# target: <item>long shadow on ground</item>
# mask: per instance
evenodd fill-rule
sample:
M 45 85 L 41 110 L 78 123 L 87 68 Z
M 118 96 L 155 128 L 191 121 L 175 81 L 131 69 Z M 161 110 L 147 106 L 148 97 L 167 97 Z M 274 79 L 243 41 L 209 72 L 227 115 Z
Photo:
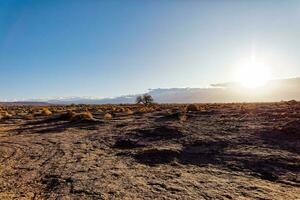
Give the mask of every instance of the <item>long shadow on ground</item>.
M 210 165 L 229 170 L 244 172 L 249 175 L 261 178 L 265 180 L 282 182 L 287 184 L 300 186 L 300 181 L 299 177 L 300 171 L 300 160 L 295 146 L 291 146 L 296 143 L 290 143 L 286 142 L 283 146 L 278 145 L 281 141 L 276 141 L 277 135 L 276 135 L 266 143 L 266 136 L 267 132 L 260 134 L 256 137 L 251 136 L 242 138 L 228 139 L 216 139 L 206 140 L 202 139 L 190 142 L 185 142 L 188 140 L 181 140 L 184 136 L 181 132 L 173 128 L 167 127 L 164 128 L 161 127 L 150 130 L 142 130 L 137 133 L 127 135 L 117 140 L 115 144 L 115 148 L 125 149 L 129 150 L 125 154 L 118 154 L 133 157 L 139 163 L 151 166 L 163 164 L 172 164 L 177 163 L 185 165 L 207 166 Z M 183 147 L 180 149 L 175 149 L 167 146 L 168 141 L 175 141 Z M 154 147 L 153 143 L 158 140 L 162 140 L 166 142 L 164 147 Z M 293 156 L 287 154 L 286 148 L 295 150 Z M 272 134 L 273 129 L 267 134 Z M 286 140 L 292 139 L 287 137 Z M 287 147 L 287 143 L 291 145 Z M 275 149 L 277 153 L 273 153 Z M 131 152 L 130 149 L 135 149 Z M 280 134 L 276 132 L 275 134 Z
M 34 121 L 27 122 L 27 123 L 14 130 L 14 134 L 30 133 L 31 134 L 52 133 L 57 133 L 64 132 L 66 129 L 71 128 L 75 128 L 89 130 L 95 130 L 97 129 L 99 125 L 103 124 L 105 122 L 98 120 L 80 120 L 72 121 L 64 119 L 58 118 L 45 118 L 47 119 L 42 119 Z

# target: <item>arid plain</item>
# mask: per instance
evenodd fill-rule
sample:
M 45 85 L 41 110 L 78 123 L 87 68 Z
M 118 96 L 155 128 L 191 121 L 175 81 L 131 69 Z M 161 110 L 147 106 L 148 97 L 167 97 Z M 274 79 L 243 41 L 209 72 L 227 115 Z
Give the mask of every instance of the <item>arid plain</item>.
M 1 106 L 0 126 L 0 199 L 194 199 L 300 199 L 300 103 L 291 101 L 276 103 L 224 104 L 160 105 L 145 106 L 139 105 L 81 105 L 59 106 Z

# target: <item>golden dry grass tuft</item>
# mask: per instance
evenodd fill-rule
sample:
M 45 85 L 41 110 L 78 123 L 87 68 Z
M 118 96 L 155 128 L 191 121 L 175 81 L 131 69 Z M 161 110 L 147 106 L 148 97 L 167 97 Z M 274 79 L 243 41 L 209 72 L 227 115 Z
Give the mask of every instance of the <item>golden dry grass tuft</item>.
M 135 113 L 130 109 L 128 107 L 126 111 L 127 115 L 133 115 Z
M 13 116 L 6 111 L 2 111 L 1 113 L 0 111 L 0 119 L 8 119 L 12 117 Z
M 156 110 L 152 107 L 144 106 L 140 108 L 139 111 L 141 113 L 148 113 L 153 112 Z
M 22 117 L 26 120 L 32 120 L 36 117 L 32 114 L 28 114 Z
M 127 109 L 123 107 L 120 107 L 115 110 L 118 112 L 126 112 L 127 110 Z
M 103 113 L 103 111 L 100 107 L 98 110 L 97 108 L 97 112 Z
M 48 116 L 52 115 L 52 113 L 49 109 L 49 108 L 46 107 L 42 109 L 41 114 L 43 116 Z
M 104 116 L 105 121 L 106 120 L 109 120 L 113 118 L 112 114 L 108 113 L 107 112 Z
M 91 112 L 87 111 L 85 112 L 80 113 L 73 115 L 75 114 L 71 113 L 72 117 L 71 115 L 71 120 L 76 121 L 82 121 L 82 120 L 86 121 L 90 121 L 94 120 L 94 118 Z

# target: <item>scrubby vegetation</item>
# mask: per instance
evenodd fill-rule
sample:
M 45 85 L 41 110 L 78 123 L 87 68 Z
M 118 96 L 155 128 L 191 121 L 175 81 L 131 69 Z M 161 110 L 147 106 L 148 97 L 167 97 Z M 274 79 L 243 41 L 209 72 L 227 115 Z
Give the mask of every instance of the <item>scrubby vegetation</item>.
M 201 111 L 201 106 L 196 104 L 189 104 L 186 108 L 187 113 L 188 112 L 191 111 L 198 112 L 196 111 Z
M 76 121 L 85 120 L 89 121 L 94 120 L 92 113 L 88 111 L 86 111 L 81 113 L 75 114 L 71 117 L 71 120 Z
M 43 108 L 41 112 L 41 115 L 45 116 L 49 116 L 53 114 L 52 113 L 49 109 L 50 108 Z
M 1 111 L 0 114 L 0 119 L 8 119 L 12 117 L 13 116 L 6 111 Z
M 2 106 L 0 110 L 1 115 L 0 132 L 0 199 L 59 199 L 63 197 L 71 199 L 169 199 L 225 199 L 299 199 L 300 153 L 300 102 L 219 104 L 158 104 L 90 105 L 14 106 Z
M 113 114 L 107 113 L 104 115 L 104 119 L 107 120 L 109 120 L 113 118 L 112 115 Z

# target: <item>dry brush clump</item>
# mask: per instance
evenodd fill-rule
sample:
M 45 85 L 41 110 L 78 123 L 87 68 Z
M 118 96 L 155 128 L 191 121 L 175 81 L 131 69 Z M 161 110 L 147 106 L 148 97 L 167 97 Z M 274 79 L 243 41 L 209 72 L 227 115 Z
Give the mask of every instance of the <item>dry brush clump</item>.
M 114 111 L 119 112 L 126 112 L 126 108 L 122 107 L 117 107 L 117 109 L 116 107 Z
M 295 100 L 290 100 L 286 102 L 288 105 L 295 105 L 299 103 Z
M 244 104 L 240 104 L 239 108 L 238 108 L 241 113 L 244 113 L 257 110 L 258 108 L 256 104 L 250 103 L 242 103 Z
M 67 110 L 66 112 L 59 115 L 58 118 L 62 120 L 72 120 L 76 115 L 76 113 L 75 112 L 71 110 Z
M 36 117 L 32 114 L 28 114 L 22 117 L 26 120 L 32 120 Z
M 180 122 L 184 122 L 188 119 L 187 118 L 186 112 L 182 112 L 178 113 L 178 119 Z
M 12 117 L 13 116 L 6 111 L 1 111 L 0 114 L 0 119 L 8 119 Z
M 67 110 L 66 112 L 50 116 L 49 120 L 50 119 L 55 120 L 72 121 L 94 121 L 96 120 L 93 116 L 91 112 L 87 111 L 81 112 L 82 113 L 77 113 L 71 110 Z
M 113 118 L 112 114 L 108 113 L 107 112 L 104 116 L 105 121 L 106 120 L 109 120 Z
M 194 104 L 190 104 L 188 105 L 187 105 L 185 110 L 188 112 L 195 112 L 202 111 L 202 107 L 200 105 Z
M 126 106 L 127 107 L 123 106 L 120 106 L 115 109 L 113 109 L 113 112 L 117 112 L 122 113 L 129 115 L 135 114 L 134 113 L 130 108 Z
M 126 110 L 126 114 L 129 115 L 133 115 L 134 113 L 131 109 L 127 108 Z
M 180 122 L 181 123 L 186 121 L 187 119 L 187 117 L 186 112 L 175 112 L 175 113 L 168 115 L 164 118 L 168 119 L 172 119 Z
M 44 107 L 46 108 L 42 108 L 41 113 L 42 116 L 48 116 L 52 115 L 52 112 L 48 109 L 50 108 Z
M 87 111 L 84 112 L 76 114 L 72 117 L 71 116 L 71 120 L 76 121 L 91 121 L 95 120 L 91 112 Z
M 152 107 L 151 107 L 144 106 L 140 108 L 138 112 L 141 113 L 149 113 L 155 111 Z

